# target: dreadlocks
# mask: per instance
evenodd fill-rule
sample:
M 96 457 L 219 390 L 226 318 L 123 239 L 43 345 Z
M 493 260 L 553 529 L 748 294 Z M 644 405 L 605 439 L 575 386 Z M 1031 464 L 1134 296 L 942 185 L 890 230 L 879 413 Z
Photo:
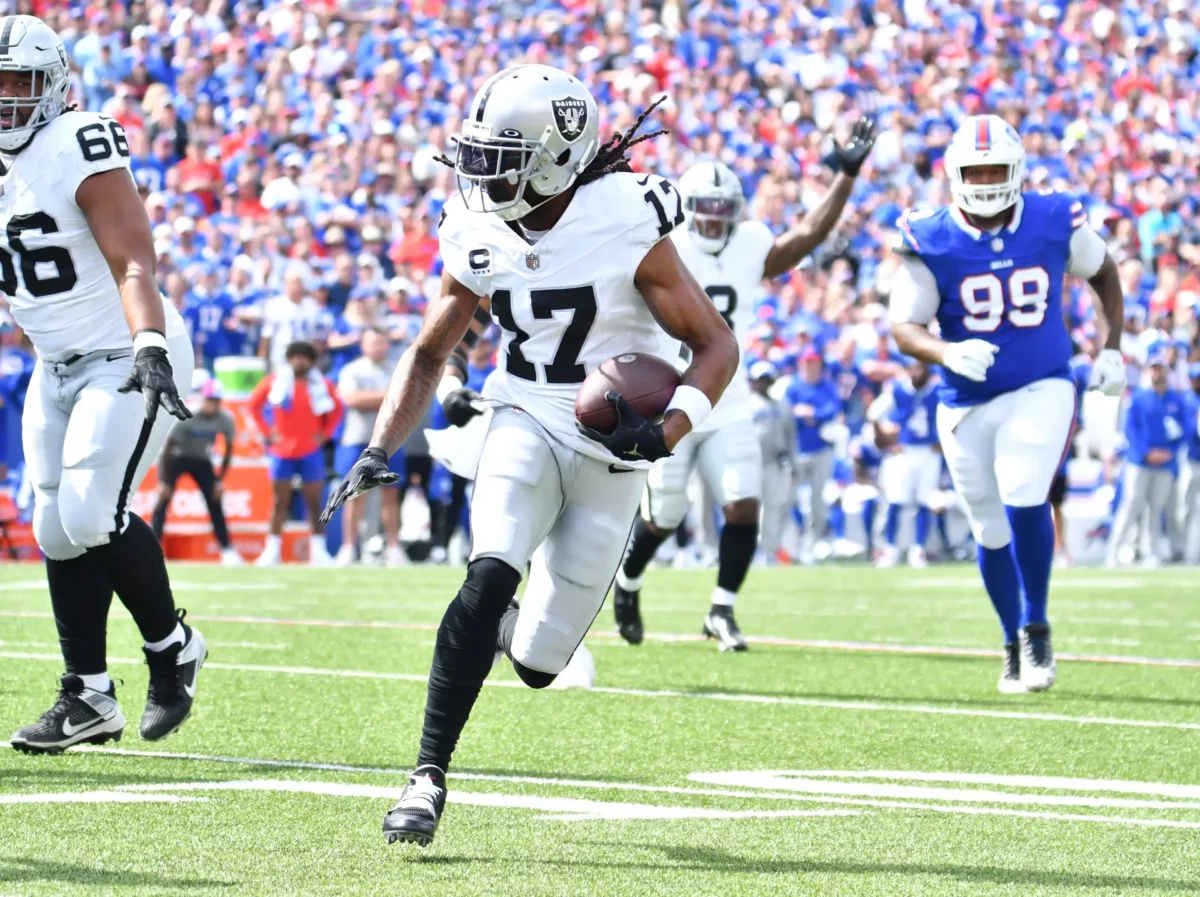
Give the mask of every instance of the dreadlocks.
M 581 186 L 594 181 L 610 173 L 632 171 L 625 153 L 634 146 L 642 142 L 670 133 L 668 129 L 661 129 L 639 136 L 634 135 L 653 111 L 666 100 L 665 94 L 656 100 L 641 113 L 631 128 L 623 134 L 619 132 L 614 132 L 610 141 L 600 147 L 595 156 L 576 180 L 575 186 Z M 438 162 L 450 168 L 455 168 L 455 161 L 443 154 L 433 158 Z
M 653 111 L 666 100 L 665 94 L 656 100 L 641 113 L 631 128 L 623 134 L 615 131 L 609 142 L 601 146 L 596 155 L 576 180 L 576 186 L 581 186 L 594 181 L 610 173 L 632 171 L 625 153 L 634 146 L 640 143 L 668 133 L 667 129 L 661 129 L 639 136 L 634 135 Z

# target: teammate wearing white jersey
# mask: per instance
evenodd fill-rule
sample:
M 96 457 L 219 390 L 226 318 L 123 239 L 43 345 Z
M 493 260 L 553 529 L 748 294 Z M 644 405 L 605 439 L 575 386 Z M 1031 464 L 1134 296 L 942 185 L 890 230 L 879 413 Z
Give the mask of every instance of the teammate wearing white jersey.
M 21 423 L 25 455 L 35 497 L 33 531 L 46 560 L 50 594 L 66 668 L 58 700 L 38 721 L 17 731 L 9 741 L 19 751 L 57 753 L 77 743 L 97 743 L 120 738 L 125 721 L 106 670 L 106 624 L 114 590 L 131 614 L 144 637 L 151 682 L 140 734 L 153 741 L 173 732 L 190 713 L 198 670 L 207 652 L 201 634 L 182 623 L 183 612 L 176 612 L 161 548 L 149 525 L 126 510 L 130 496 L 154 461 L 174 417 L 190 417 L 178 394 L 190 384 L 194 357 L 181 318 L 162 298 L 155 280 L 155 256 L 149 223 L 129 169 L 129 150 L 123 128 L 113 119 L 68 108 L 69 72 L 64 46 L 54 31 L 32 15 L 0 18 L 0 291 L 38 352 Z
M 650 463 L 667 455 L 708 416 L 737 369 L 737 342 L 666 236 L 685 220 L 682 199 L 666 179 L 632 173 L 624 156 L 646 114 L 627 132 L 600 146 L 596 100 L 577 78 L 545 65 L 520 65 L 498 73 L 474 96 L 453 163 L 464 193 L 448 202 L 438 233 L 444 264 L 442 298 L 431 305 L 418 338 L 398 364 L 370 444 L 329 505 L 391 480 L 386 461 L 418 424 L 436 391 L 452 424 L 469 418 L 482 397 L 466 388 L 465 355 L 492 313 L 502 329 L 500 366 L 485 388 L 486 401 L 494 407 L 477 469 L 471 510 L 473 546 L 465 582 L 443 618 L 436 641 L 417 768 L 383 826 L 389 840 L 430 843 L 445 802 L 445 769 L 498 649 L 508 656 L 521 679 L 534 688 L 548 687 L 573 657 L 587 656 L 580 642 L 600 608 L 621 558 Z M 692 358 L 661 425 L 644 420 L 616 393 L 609 394 L 620 421 L 610 435 L 578 430 L 572 406 L 586 374 L 613 356 L 631 352 L 656 353 L 663 344 L 663 328 L 691 348 Z M 527 564 L 530 577 L 519 608 L 513 598 Z
M 643 641 L 640 599 L 643 572 L 660 544 L 680 525 L 688 509 L 687 486 L 693 469 L 697 469 L 723 511 L 725 522 L 720 536 L 717 583 L 702 630 L 724 650 L 743 651 L 748 647 L 734 618 L 733 607 L 757 548 L 762 490 L 762 457 L 750 416 L 750 389 L 740 369 L 711 416 L 649 473 L 642 510 L 627 555 L 615 580 L 614 609 L 619 634 L 632 645 Z M 874 125 L 869 119 L 857 121 L 847 146 L 834 145 L 840 172 L 823 200 L 794 228 L 777 239 L 761 222 L 741 220 L 745 200 L 736 173 L 720 162 L 700 162 L 686 171 L 679 181 L 687 226 L 671 234 L 679 254 L 743 346 L 755 321 L 754 302 L 762 281 L 785 274 L 816 248 L 834 228 L 849 197 L 855 179 L 874 142 Z M 678 342 L 670 350 L 678 355 Z

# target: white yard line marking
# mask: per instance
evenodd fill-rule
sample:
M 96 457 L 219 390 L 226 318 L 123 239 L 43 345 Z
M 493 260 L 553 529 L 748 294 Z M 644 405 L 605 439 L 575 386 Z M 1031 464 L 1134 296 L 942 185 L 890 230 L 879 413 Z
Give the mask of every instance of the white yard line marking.
M 211 582 L 206 581 L 178 580 L 172 578 L 170 585 L 174 591 L 243 592 L 278 591 L 287 587 L 283 584 L 278 582 L 217 581 Z M 48 588 L 46 579 L 40 580 L 22 580 L 5 583 L 0 583 L 0 591 L 19 591 L 44 590 Z
M 669 806 L 612 801 L 465 791 L 455 789 L 448 792 L 448 802 L 481 807 L 534 810 L 549 815 L 538 818 L 563 821 L 616 820 L 724 819 L 738 818 L 842 816 L 860 815 L 860 811 L 831 809 L 805 810 L 762 810 L 736 811 L 708 808 Z M 402 786 L 387 787 L 357 784 L 287 780 L 258 779 L 248 780 L 175 784 L 171 783 L 121 786 L 121 790 L 141 792 L 208 791 L 255 791 L 311 794 L 325 796 L 372 798 L 395 800 L 401 795 Z
M 100 803 L 176 803 L 198 801 L 203 799 L 169 794 L 143 794 L 109 790 L 97 791 L 0 795 L 0 805 L 35 804 Z
M 920 656 L 947 656 L 999 658 L 1003 653 L 996 649 L 941 645 L 920 645 L 844 640 L 799 639 L 764 636 L 750 636 L 746 639 L 753 644 L 862 653 L 889 653 Z M 193 622 L 213 622 L 277 626 L 412 631 L 423 632 L 436 631 L 437 623 L 402 623 L 390 621 L 360 621 L 314 620 L 248 616 L 188 615 Z M 1164 658 L 1067 652 L 1057 652 L 1058 659 L 1072 662 L 1193 669 L 1200 669 L 1200 658 Z M 683 642 L 689 643 L 706 641 L 705 636 L 694 634 L 645 633 L 646 640 L 666 643 Z M 0 611 L 0 617 L 50 619 L 53 613 L 37 611 Z M 616 633 L 595 631 L 588 634 L 588 638 L 612 640 L 620 638 Z M 1177 628 L 1183 624 L 1163 621 L 1163 625 Z M 1086 644 L 1086 638 L 1074 640 Z M 1110 640 L 1114 644 L 1125 644 L 1117 640 Z
M 561 787 L 687 795 L 767 799 L 958 814 L 1003 816 L 1060 821 L 1191 829 L 1200 828 L 1200 822 L 1165 819 L 1108 816 L 1019 810 L 1003 807 L 963 806 L 790 793 L 765 788 L 761 791 L 648 785 L 595 781 L 464 773 L 456 773 L 451 777 L 456 780 L 504 782 Z M 367 767 L 340 764 L 231 757 L 155 751 L 133 751 L 121 749 L 88 747 L 85 752 L 122 756 L 311 770 L 390 775 L 406 779 L 408 769 Z M 1162 786 L 1150 783 L 1040 777 L 976 776 L 954 773 L 874 773 L 881 777 L 944 781 L 976 781 L 983 784 L 1006 784 L 1029 787 L 1071 787 L 1103 786 L 1095 790 L 1119 791 L 1128 789 L 1131 793 L 1159 793 L 1138 789 L 1190 786 Z M 759 783 L 776 773 L 697 773 L 688 777 L 693 780 L 718 778 Z M 872 773 L 824 771 L 807 775 L 852 778 Z M 597 818 L 591 814 L 577 817 L 559 816 L 562 821 Z M 399 788 L 390 788 L 385 796 L 390 797 L 398 793 Z M 219 783 L 204 783 L 204 788 L 220 788 Z M 302 790 L 286 779 L 289 789 Z M 328 788 L 332 783 L 316 783 Z
M 897 703 L 831 700 L 799 697 L 711 692 L 689 692 L 611 687 L 595 687 L 589 690 L 594 693 L 654 698 L 677 698 L 785 706 L 811 707 L 866 712 L 883 712 L 1068 723 L 1074 724 L 1200 731 L 1200 723 L 1085 716 Z M 428 679 L 425 675 L 338 669 L 207 662 L 205 669 L 277 674 L 424 683 Z M 59 655 L 0 651 L 0 658 L 62 662 Z M 517 680 L 487 680 L 484 684 L 491 687 L 525 689 L 525 685 Z M 109 664 L 140 664 L 144 661 L 128 658 L 108 658 Z

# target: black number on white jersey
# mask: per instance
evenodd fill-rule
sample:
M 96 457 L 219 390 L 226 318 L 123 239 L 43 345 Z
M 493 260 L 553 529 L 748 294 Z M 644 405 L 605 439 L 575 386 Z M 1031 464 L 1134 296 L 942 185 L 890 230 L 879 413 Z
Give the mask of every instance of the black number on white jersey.
M 554 319 L 556 311 L 568 311 L 572 313 L 551 363 L 543 366 L 545 382 L 549 384 L 583 383 L 587 369 L 577 361 L 596 318 L 597 307 L 594 289 L 591 285 L 573 287 L 536 290 L 530 292 L 531 307 L 535 319 L 542 320 Z M 530 336 L 516 324 L 512 311 L 510 290 L 497 290 L 491 296 L 491 307 L 501 327 L 514 335 L 508 346 L 506 356 L 506 371 L 513 376 L 530 381 L 537 381 L 536 366 L 525 357 L 522 347 Z
M 668 217 L 667 208 L 652 188 L 644 194 L 644 199 L 654 207 L 659 220 L 659 236 L 664 237 L 668 234 L 677 226 L 683 223 L 685 219 L 681 197 L 669 181 L 662 179 L 658 182 L 658 189 L 667 197 L 674 197 L 675 203 L 673 220 Z
M 56 220 L 44 211 L 37 213 L 13 216 L 8 223 L 6 233 L 8 245 L 17 253 L 21 277 L 28 292 L 35 297 L 43 297 L 69 291 L 77 284 L 78 275 L 69 251 L 62 246 L 48 246 L 30 249 L 25 246 L 21 234 L 30 231 L 51 234 L 59 231 Z M 19 287 L 16 268 L 10 251 L 0 246 L 0 292 L 13 296 Z M 38 271 L 38 264 L 55 266 L 54 276 L 42 277 Z
M 129 157 L 130 153 L 125 131 L 118 121 L 110 120 L 105 123 L 97 122 L 84 126 L 77 131 L 76 137 L 84 159 L 89 162 L 101 161 L 110 158 L 114 152 L 121 157 Z
M 733 330 L 733 315 L 737 307 L 737 294 L 733 287 L 724 285 L 712 285 L 705 287 L 705 291 L 712 300 L 714 305 L 729 327 Z

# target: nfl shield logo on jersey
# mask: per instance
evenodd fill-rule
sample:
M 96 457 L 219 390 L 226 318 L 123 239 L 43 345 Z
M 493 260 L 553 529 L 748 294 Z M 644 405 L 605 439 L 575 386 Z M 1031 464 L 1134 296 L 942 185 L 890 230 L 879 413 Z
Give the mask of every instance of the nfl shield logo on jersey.
M 535 252 L 528 252 L 525 257 L 525 262 L 528 268 L 532 270 L 535 270 L 539 268 L 540 264 L 539 255 Z
M 569 142 L 573 141 L 581 136 L 586 125 L 588 112 L 585 100 L 573 98 L 565 98 L 560 100 L 554 100 L 551 104 L 557 128 L 564 139 Z

